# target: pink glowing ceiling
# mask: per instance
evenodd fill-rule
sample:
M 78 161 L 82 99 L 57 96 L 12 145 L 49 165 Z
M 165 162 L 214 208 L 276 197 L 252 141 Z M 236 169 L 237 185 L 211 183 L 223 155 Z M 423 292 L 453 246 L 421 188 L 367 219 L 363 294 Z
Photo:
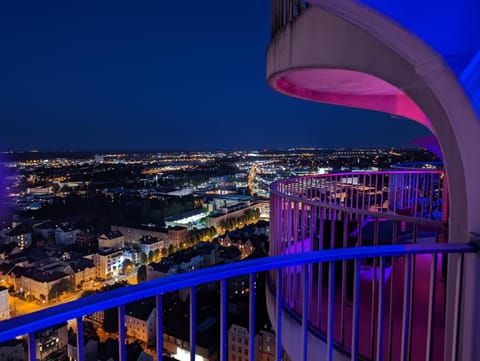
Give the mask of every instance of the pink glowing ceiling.
M 290 70 L 277 75 L 270 79 L 271 86 L 276 90 L 287 95 L 319 102 L 385 112 L 390 114 L 407 118 L 418 122 L 431 130 L 431 125 L 424 113 L 404 92 L 383 80 L 368 74 L 349 70 L 335 69 L 303 69 L 299 70 Z

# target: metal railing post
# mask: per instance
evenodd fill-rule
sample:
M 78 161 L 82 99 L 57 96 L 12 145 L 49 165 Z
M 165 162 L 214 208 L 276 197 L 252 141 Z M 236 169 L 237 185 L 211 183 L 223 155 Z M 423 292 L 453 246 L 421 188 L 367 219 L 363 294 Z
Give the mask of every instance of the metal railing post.
M 453 361 L 458 360 L 459 355 L 460 333 L 461 313 L 463 277 L 464 254 L 460 254 L 457 259 L 456 281 L 455 298 L 454 315 L 454 319 L 452 347 L 451 349 L 452 353 L 450 359 Z
M 255 357 L 255 321 L 256 307 L 255 305 L 256 297 L 255 292 L 256 294 L 255 280 L 257 274 L 253 273 L 249 275 L 249 352 L 249 360 L 254 361 Z
M 357 258 L 354 261 L 354 284 L 353 307 L 352 334 L 351 351 L 351 361 L 355 361 L 357 360 L 359 341 L 359 333 L 358 335 L 359 327 L 359 313 L 360 291 L 360 262 Z
M 28 360 L 31 361 L 36 361 L 36 337 L 34 332 L 32 332 L 28 334 L 27 342 L 28 348 Z
M 308 357 L 308 316 L 309 306 L 308 281 L 309 277 L 307 264 L 302 265 L 302 274 L 303 278 L 302 287 L 302 331 L 301 335 L 302 351 L 302 355 L 301 359 L 304 361 L 307 361 Z
M 190 347 L 190 361 L 195 361 L 196 347 L 196 290 L 195 286 L 194 286 L 190 288 L 190 301 L 189 305 L 190 319 L 190 335 L 189 339 Z
M 326 358 L 328 361 L 332 361 L 333 357 L 333 340 L 334 334 L 333 336 L 334 316 L 334 292 L 335 284 L 334 286 L 335 268 L 334 269 L 335 263 L 331 261 L 329 264 L 329 276 L 328 299 L 328 317 L 327 340 L 327 348 L 326 346 L 327 353 Z
M 118 331 L 119 337 L 118 341 L 119 355 L 119 360 L 122 361 L 128 361 L 126 355 L 126 339 L 125 316 L 125 306 L 126 305 L 122 304 L 118 306 Z
M 385 296 L 384 298 L 385 291 L 384 293 L 385 287 L 385 257 L 380 257 L 380 275 L 379 279 L 378 302 L 377 325 L 377 331 L 376 333 L 377 337 L 376 360 L 379 361 L 383 361 L 383 348 L 384 314 L 384 303 Z
M 426 353 L 426 361 L 431 361 L 433 358 L 433 344 L 434 324 L 435 320 L 436 290 L 437 268 L 437 261 L 438 255 L 433 253 L 432 257 L 429 290 L 428 316 L 427 330 Z
M 227 288 L 225 279 L 221 279 L 220 282 L 220 361 L 227 361 Z
M 283 289 L 283 283 L 281 275 L 282 271 L 280 268 L 276 271 L 278 272 L 276 288 L 276 304 L 277 302 L 276 311 L 276 338 L 277 336 L 276 345 L 276 354 L 275 352 L 276 361 L 282 361 L 282 326 L 283 328 L 282 322 L 283 300 L 282 294 L 283 294 L 282 287 Z
M 76 320 L 77 331 L 76 338 L 77 347 L 76 351 L 77 361 L 83 361 L 84 359 L 84 330 L 82 317 L 77 317 Z
M 409 254 L 405 256 L 404 285 L 403 311 L 402 320 L 402 326 L 401 349 L 401 361 L 407 361 L 409 355 L 410 325 L 410 301 L 412 270 L 412 255 Z
M 162 294 L 158 294 L 157 296 L 156 294 L 156 347 L 157 361 L 162 361 L 163 355 L 163 298 Z

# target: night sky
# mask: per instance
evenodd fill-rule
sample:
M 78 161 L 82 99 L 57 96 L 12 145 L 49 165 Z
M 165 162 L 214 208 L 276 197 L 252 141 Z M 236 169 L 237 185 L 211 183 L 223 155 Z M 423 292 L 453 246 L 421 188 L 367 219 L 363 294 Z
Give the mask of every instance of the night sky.
M 1 1 L 0 3 L 0 150 L 143 150 L 271 148 L 302 146 L 326 147 L 339 146 L 404 146 L 410 140 L 427 135 L 428 131 L 415 123 L 383 114 L 325 105 L 288 98 L 269 89 L 265 79 L 265 54 L 269 41 L 270 1 L 202 1 L 194 0 L 172 1 L 58 1 Z

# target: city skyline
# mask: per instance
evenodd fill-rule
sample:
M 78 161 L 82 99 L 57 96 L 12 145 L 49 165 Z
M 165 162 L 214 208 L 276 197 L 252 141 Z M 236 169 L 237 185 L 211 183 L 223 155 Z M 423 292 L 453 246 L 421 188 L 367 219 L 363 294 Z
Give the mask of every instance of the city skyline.
M 254 7 L 241 7 L 232 3 L 220 3 L 210 7 L 188 0 L 181 5 L 149 2 L 133 5 L 119 2 L 85 3 L 81 5 L 67 5 L 60 2 L 45 4 L 2 4 L 0 38 L 5 47 L 0 62 L 3 86 L 0 91 L 0 117 L 2 124 L 0 147 L 1 151 L 34 149 L 45 150 L 178 150 L 311 147 L 372 147 L 403 146 L 409 141 L 428 134 L 427 130 L 412 122 L 384 114 L 307 102 L 282 96 L 269 89 L 265 79 L 265 50 L 270 38 L 269 1 L 261 2 Z

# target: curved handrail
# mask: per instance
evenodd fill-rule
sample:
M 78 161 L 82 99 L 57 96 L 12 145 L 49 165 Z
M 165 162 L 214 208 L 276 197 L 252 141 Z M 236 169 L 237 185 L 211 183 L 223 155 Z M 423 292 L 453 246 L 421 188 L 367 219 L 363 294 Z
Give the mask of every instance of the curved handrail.
M 443 170 L 430 169 L 420 170 L 414 169 L 416 170 L 393 170 L 375 171 L 363 172 L 365 171 L 355 172 L 347 172 L 333 173 L 317 175 L 312 175 L 302 176 L 290 178 L 286 180 L 280 180 L 271 184 L 281 183 L 282 182 L 294 180 L 300 180 L 304 178 L 322 178 L 338 176 L 347 176 L 369 174 L 377 174 L 384 175 L 397 174 L 410 173 L 414 174 L 429 173 L 434 173 L 443 174 Z
M 348 172 L 296 177 L 274 182 L 270 185 L 270 195 L 309 205 L 316 206 L 366 217 L 373 216 L 377 217 L 381 214 L 382 218 L 408 222 L 426 226 L 445 227 L 445 222 L 414 215 L 404 215 L 397 213 L 399 209 L 394 205 L 395 209 L 391 210 L 372 211 L 369 207 L 374 203 L 366 202 L 359 204 L 358 197 L 356 206 L 341 204 L 324 199 L 312 199 L 304 194 L 311 189 L 327 192 L 332 190 L 336 192 L 338 187 L 344 188 L 361 186 L 371 188 L 375 186 L 374 192 L 387 192 L 403 193 L 402 187 L 411 189 L 404 192 L 409 194 L 407 201 L 417 204 L 426 199 L 430 202 L 433 199 L 424 196 L 431 196 L 434 192 L 433 183 L 442 179 L 445 173 L 441 170 L 390 170 L 386 171 L 364 172 Z M 425 188 L 425 181 L 419 180 L 421 176 L 430 176 L 428 189 L 421 189 L 416 195 L 417 189 L 412 192 L 413 188 L 423 182 Z M 409 180 L 412 184 L 395 184 L 395 180 L 391 185 L 387 177 Z M 353 178 L 363 179 L 364 183 L 353 184 Z M 367 194 L 363 190 L 363 196 L 368 197 L 372 194 Z M 341 179 L 352 180 L 351 184 Z M 432 218 L 431 209 L 428 216 Z M 382 202 L 388 199 L 382 197 Z M 332 182 L 332 184 L 325 184 L 325 182 Z M 440 192 L 439 199 L 443 198 Z
M 390 166 L 392 169 L 399 170 L 436 170 L 443 169 L 444 165 L 442 161 L 435 161 L 433 162 L 417 162 L 399 163 L 393 164 Z M 433 168 L 424 168 L 425 165 L 430 165 L 435 167 Z
M 270 257 L 207 268 L 183 274 L 175 275 L 105 292 L 18 317 L 0 322 L 0 342 L 10 340 L 18 336 L 38 331 L 66 321 L 93 313 L 164 293 L 198 285 L 253 273 L 318 262 L 326 262 L 367 258 L 439 253 L 470 253 L 475 252 L 475 247 L 470 244 L 436 244 L 416 245 L 399 245 L 377 246 L 326 250 Z
M 381 217 L 390 220 L 409 222 L 413 223 L 413 222 L 419 225 L 423 225 L 443 229 L 447 227 L 445 223 L 434 220 L 419 218 L 408 216 L 392 213 L 382 212 L 378 212 L 366 210 L 359 208 L 355 208 L 349 207 L 317 201 L 307 200 L 298 196 L 286 195 L 279 193 L 275 193 L 285 199 L 288 199 L 297 202 L 301 202 L 308 205 L 316 206 L 320 206 L 337 211 L 344 211 L 348 210 L 350 213 L 365 216 L 365 218 L 370 216 L 377 217 L 381 214 Z
M 279 31 L 286 25 L 299 15 L 300 15 L 303 10 L 304 9 L 309 6 L 308 2 L 305 0 L 271 0 L 271 7 L 272 11 L 271 16 L 271 37 L 273 38 L 276 34 Z

